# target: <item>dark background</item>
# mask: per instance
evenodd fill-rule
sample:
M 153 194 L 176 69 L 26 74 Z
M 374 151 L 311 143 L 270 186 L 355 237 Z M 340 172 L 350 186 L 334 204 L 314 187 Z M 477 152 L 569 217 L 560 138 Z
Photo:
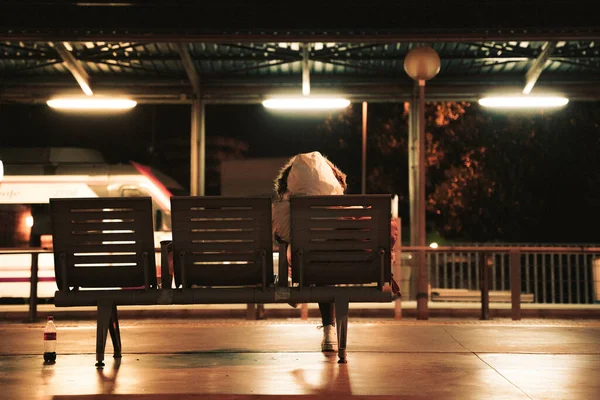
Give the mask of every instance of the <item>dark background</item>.
M 442 235 L 453 241 L 493 241 L 531 243 L 595 243 L 600 236 L 600 123 L 598 103 L 572 103 L 566 109 L 547 113 L 509 113 L 493 112 L 472 106 L 467 114 L 434 134 L 442 138 L 454 131 L 458 139 L 453 146 L 461 149 L 464 137 L 470 136 L 470 146 L 478 145 L 473 135 L 480 135 L 481 140 L 494 137 L 486 142 L 488 162 L 485 167 L 504 187 L 506 197 L 483 199 L 479 205 L 474 203 L 462 211 L 461 223 L 466 226 L 450 235 L 440 234 L 442 225 L 450 222 L 430 212 L 427 217 L 432 238 L 439 241 Z M 72 146 L 93 148 L 101 151 L 109 162 L 126 162 L 132 160 L 158 168 L 178 181 L 185 189 L 189 190 L 189 146 L 191 109 L 189 105 L 139 105 L 132 110 L 116 114 L 76 114 L 56 111 L 44 105 L 0 105 L 0 146 Z M 360 192 L 360 103 L 353 104 L 353 116 L 342 121 L 342 113 L 291 114 L 267 110 L 261 105 L 206 105 L 207 163 L 207 194 L 218 194 L 218 160 L 233 158 L 289 157 L 302 152 L 321 151 L 348 174 L 352 193 Z M 393 106 L 373 104 L 369 106 L 369 154 L 367 158 L 367 170 L 383 165 L 382 173 L 396 182 L 381 192 L 400 194 L 400 217 L 408 223 L 407 172 L 405 151 L 389 156 L 387 164 L 382 163 L 383 153 L 372 146 L 372 136 L 378 128 L 386 124 Z M 396 122 L 402 132 L 397 129 L 395 135 L 406 136 L 406 120 L 398 117 Z M 441 169 L 428 176 L 448 180 Z M 324 128 L 326 120 L 333 121 L 334 130 Z M 224 147 L 218 139 L 230 139 Z M 431 192 L 435 189 L 431 184 L 427 190 Z M 341 127 L 347 132 L 336 132 Z M 462 153 L 456 153 L 459 162 Z M 403 236 L 408 237 L 405 226 Z M 517 190 L 510 190 L 512 184 Z

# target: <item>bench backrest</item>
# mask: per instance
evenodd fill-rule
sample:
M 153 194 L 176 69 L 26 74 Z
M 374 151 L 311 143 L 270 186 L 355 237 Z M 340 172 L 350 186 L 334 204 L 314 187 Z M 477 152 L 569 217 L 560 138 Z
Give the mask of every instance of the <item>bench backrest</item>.
M 56 279 L 60 290 L 66 290 L 70 287 L 102 288 L 107 287 L 149 287 L 156 284 L 155 253 L 153 226 L 152 201 L 150 197 L 122 198 L 107 197 L 105 198 L 70 198 L 50 199 L 50 203 Z
M 206 286 L 231 286 L 265 285 L 273 279 L 271 213 L 271 199 L 267 197 L 256 197 L 252 198 L 209 196 L 201 197 L 181 196 L 171 198 L 173 235 L 173 246 L 175 266 L 175 281 L 177 286 L 189 287 L 193 285 Z
M 355 284 L 376 283 L 381 286 L 390 280 L 391 264 L 390 241 L 391 195 L 339 195 L 337 196 L 299 196 L 291 198 L 292 280 L 302 286 L 313 284 Z

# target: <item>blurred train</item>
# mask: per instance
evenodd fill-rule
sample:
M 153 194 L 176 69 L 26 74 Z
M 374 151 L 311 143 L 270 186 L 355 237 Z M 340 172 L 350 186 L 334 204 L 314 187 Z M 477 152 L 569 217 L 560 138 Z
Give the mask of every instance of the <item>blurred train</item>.
M 160 246 L 160 240 L 171 240 L 171 225 L 170 196 L 186 194 L 183 188 L 176 181 L 153 168 L 133 162 L 120 164 L 109 164 L 100 153 L 94 150 L 79 148 L 53 147 L 49 148 L 0 148 L 0 159 L 3 165 L 3 172 L 0 176 L 0 253 L 2 248 L 41 247 L 50 249 L 52 245 L 49 210 L 49 199 L 65 197 L 126 197 L 147 196 L 152 197 L 156 246 Z M 0 294 L 0 298 L 28 298 L 30 291 L 30 274 L 31 256 L 27 254 L 0 254 Z M 38 298 L 53 298 L 55 290 L 53 255 L 48 253 L 39 255 L 39 273 Z M 160 259 L 157 254 L 158 267 Z

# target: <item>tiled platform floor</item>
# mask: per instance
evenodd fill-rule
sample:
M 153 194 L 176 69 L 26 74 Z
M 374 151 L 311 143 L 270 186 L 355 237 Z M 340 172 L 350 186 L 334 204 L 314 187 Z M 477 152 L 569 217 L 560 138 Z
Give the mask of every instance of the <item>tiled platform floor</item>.
M 318 320 L 279 320 L 273 321 L 156 319 L 152 320 L 121 320 L 123 358 L 118 362 L 113 357 L 109 338 L 106 366 L 102 371 L 95 368 L 95 326 L 93 321 L 58 321 L 58 357 L 55 365 L 42 365 L 42 324 L 0 323 L 0 398 L 5 399 L 198 399 L 202 398 L 229 399 L 263 398 L 269 395 L 302 395 L 312 398 L 391 396 L 411 399 L 598 399 L 600 393 L 600 320 L 525 320 L 517 322 L 496 319 L 492 321 L 432 320 L 427 321 L 366 319 L 350 321 L 347 364 L 339 365 L 335 356 L 324 355 L 319 350 L 321 331 L 316 329 Z

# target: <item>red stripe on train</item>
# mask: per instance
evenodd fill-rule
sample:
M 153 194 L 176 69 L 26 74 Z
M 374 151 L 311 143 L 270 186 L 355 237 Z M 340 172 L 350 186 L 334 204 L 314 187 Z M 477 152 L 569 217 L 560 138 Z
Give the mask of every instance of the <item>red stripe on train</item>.
M 24 278 L 18 277 L 12 277 L 6 278 L 4 277 L 0 277 L 0 283 L 9 283 L 30 282 L 30 278 L 26 277 Z M 56 278 L 48 277 L 40 277 L 39 279 L 38 277 L 38 282 L 54 282 Z

